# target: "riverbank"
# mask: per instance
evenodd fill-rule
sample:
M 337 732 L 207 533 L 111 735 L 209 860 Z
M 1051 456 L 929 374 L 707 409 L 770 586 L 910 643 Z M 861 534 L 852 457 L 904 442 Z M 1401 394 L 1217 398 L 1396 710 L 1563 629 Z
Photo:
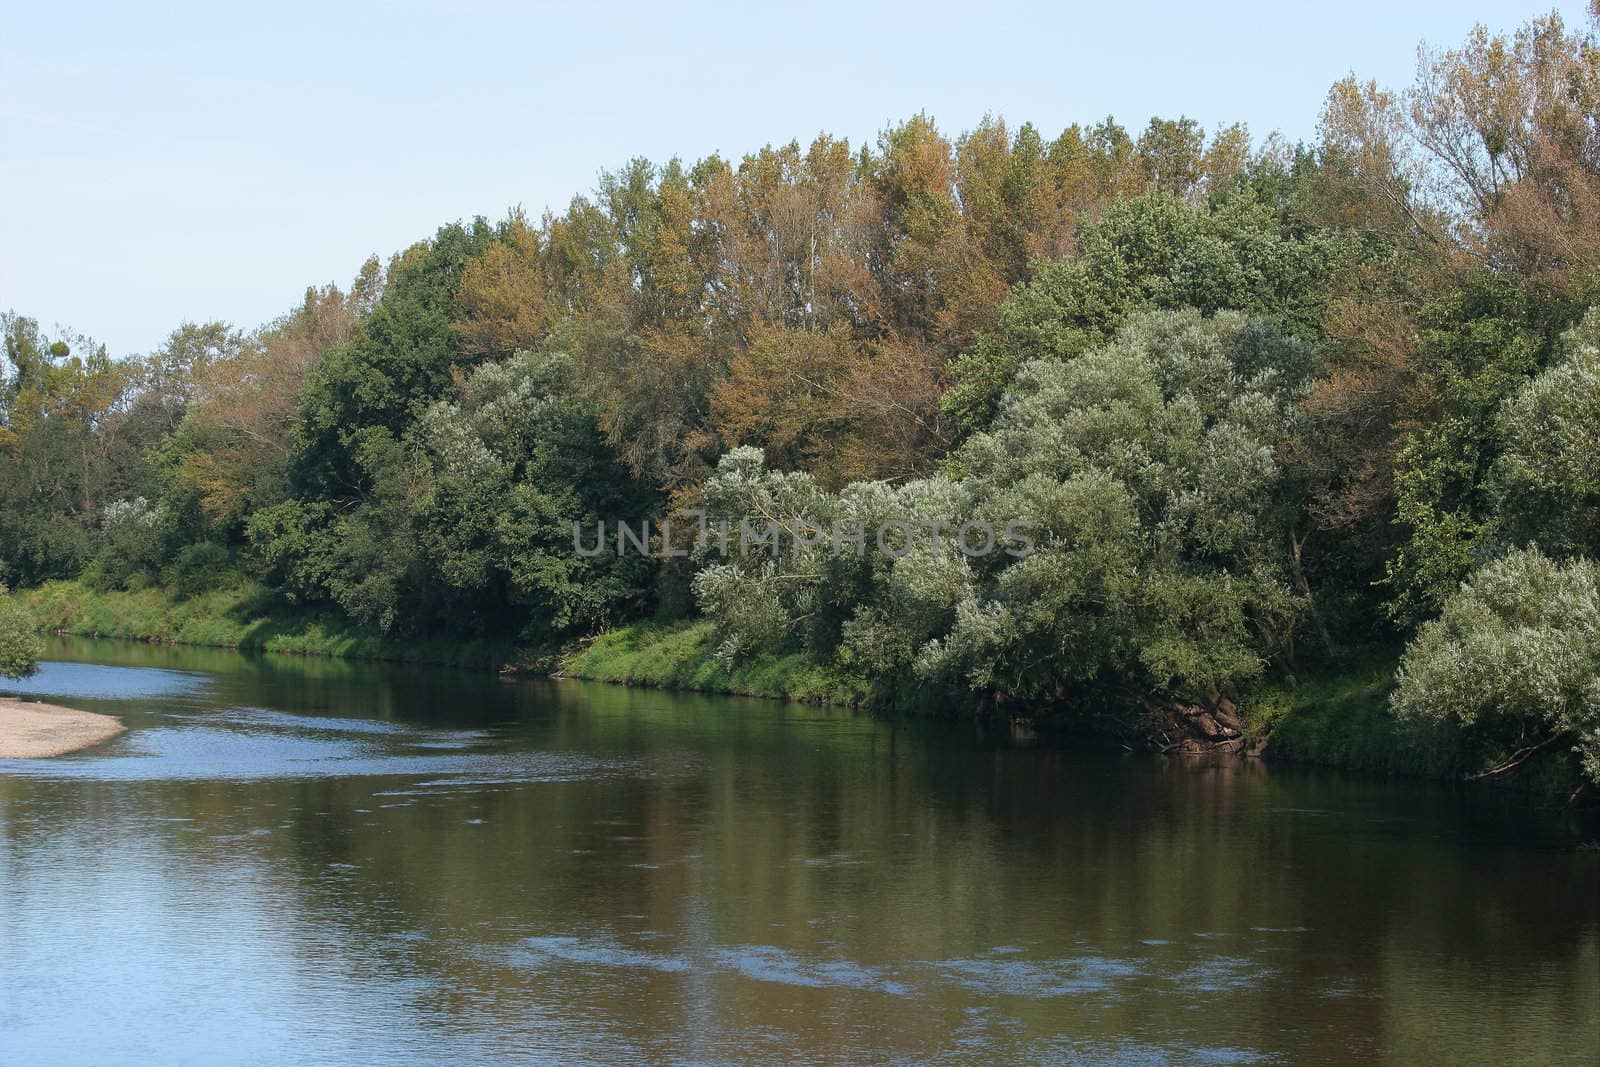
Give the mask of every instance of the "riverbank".
M 182 598 L 162 589 L 95 591 L 76 581 L 55 581 L 30 589 L 14 591 L 13 597 L 32 614 L 41 630 L 79 636 L 223 648 L 288 655 L 306 655 L 498 670 L 514 665 L 536 666 L 538 657 L 510 642 L 449 639 L 394 640 L 372 629 L 326 613 L 288 612 L 256 586 L 242 585 Z
M 1384 777 L 1395 776 L 1431 780 L 1460 780 L 1503 757 L 1474 746 L 1474 738 L 1457 730 L 1408 726 L 1397 719 L 1388 703 L 1401 649 L 1377 646 L 1347 651 L 1335 659 L 1292 674 L 1274 673 L 1246 690 L 1237 709 L 1239 732 L 1220 743 L 1203 732 L 1192 732 L 1194 743 L 1222 754 L 1252 753 L 1276 761 L 1324 766 Z M 926 713 L 931 709 L 963 708 L 979 714 L 982 702 L 972 694 L 928 691 L 892 693 L 879 683 L 795 655 L 742 662 L 730 670 L 715 663 L 715 628 L 704 621 L 671 625 L 638 624 L 606 633 L 562 658 L 561 676 L 627 685 L 868 707 L 880 711 Z M 1523 791 L 1551 801 L 1565 801 L 1584 780 L 1572 752 L 1551 749 L 1511 775 L 1489 779 L 1486 784 Z M 1042 731 L 1074 729 L 1095 734 L 1100 729 L 1045 719 L 1030 724 Z M 1114 714 L 1101 720 L 1107 736 L 1117 739 Z M 1175 729 L 1185 728 L 1180 716 L 1174 716 Z
M 871 694 L 868 680 L 822 665 L 801 654 L 746 660 L 730 668 L 717 663 L 715 631 L 711 622 L 698 621 L 671 625 L 636 624 L 610 631 L 566 654 L 560 662 L 559 676 L 634 686 L 790 700 L 855 707 L 868 705 Z
M 0 759 L 46 758 L 78 751 L 101 743 L 125 731 L 123 724 L 114 717 L 46 704 L 26 702 L 0 697 Z
M 102 592 L 69 580 L 14 593 L 44 630 L 82 636 L 225 648 L 280 654 L 402 662 L 565 677 L 638 687 L 767 698 L 895 711 L 926 711 L 959 706 L 965 694 L 890 694 L 872 680 L 797 654 L 744 660 L 730 667 L 717 662 L 715 629 L 709 622 L 639 623 L 612 630 L 558 655 L 502 642 L 431 639 L 394 640 L 340 619 L 316 614 L 287 614 L 257 589 L 247 586 L 182 598 L 160 589 Z M 1451 780 L 1486 762 L 1464 749 L 1461 734 L 1427 735 L 1403 728 L 1387 705 L 1398 651 L 1375 648 L 1291 678 L 1275 677 L 1258 684 L 1241 703 L 1242 748 L 1272 758 L 1382 774 Z M 1566 753 L 1551 753 L 1551 758 L 1516 775 L 1517 780 L 1538 792 L 1564 795 L 1577 783 Z
M 1407 738 L 1387 705 L 1398 657 L 1397 653 L 1379 650 L 1360 653 L 1298 679 L 1274 678 L 1253 688 L 1240 709 L 1246 748 L 1269 747 L 1276 757 L 1377 772 L 1438 776 L 1440 770 L 1409 751 Z M 561 676 L 634 686 L 763 697 L 855 706 L 877 706 L 886 696 L 874 690 L 870 679 L 827 668 L 799 654 L 744 662 L 730 670 L 715 663 L 715 633 L 712 624 L 703 621 L 670 625 L 637 624 L 608 632 L 562 657 Z
M 75 581 L 58 581 L 12 594 L 32 614 L 41 630 L 78 636 L 235 649 L 243 651 L 477 668 L 510 673 L 546 674 L 625 685 L 856 706 L 867 704 L 869 686 L 866 680 L 823 667 L 804 656 L 767 657 L 726 669 L 715 661 L 714 627 L 703 621 L 668 625 L 636 624 L 618 628 L 558 655 L 508 642 L 440 639 L 396 640 L 338 618 L 315 614 L 287 615 L 257 588 L 243 586 L 182 598 L 157 588 L 129 591 L 98 591 Z

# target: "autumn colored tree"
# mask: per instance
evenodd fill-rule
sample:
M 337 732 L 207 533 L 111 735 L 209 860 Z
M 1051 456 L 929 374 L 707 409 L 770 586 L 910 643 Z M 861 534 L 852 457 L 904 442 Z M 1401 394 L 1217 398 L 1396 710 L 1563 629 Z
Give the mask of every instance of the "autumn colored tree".
M 558 308 L 553 280 L 549 275 L 542 233 L 518 210 L 512 212 L 481 256 L 469 260 L 464 267 L 456 297 L 462 313 L 456 325 L 464 354 L 474 357 L 503 358 L 520 349 L 537 347 L 553 325 L 552 316 Z
M 374 307 L 383 289 L 383 270 L 374 256 L 364 266 L 347 292 L 334 285 L 307 289 L 301 305 L 219 358 L 208 359 L 193 377 L 192 391 L 197 397 L 167 451 L 180 483 L 192 490 L 211 519 L 226 526 L 240 523 L 248 510 L 276 502 L 287 491 L 286 472 L 300 418 L 300 399 L 304 381 L 328 352 L 350 341 L 362 316 Z

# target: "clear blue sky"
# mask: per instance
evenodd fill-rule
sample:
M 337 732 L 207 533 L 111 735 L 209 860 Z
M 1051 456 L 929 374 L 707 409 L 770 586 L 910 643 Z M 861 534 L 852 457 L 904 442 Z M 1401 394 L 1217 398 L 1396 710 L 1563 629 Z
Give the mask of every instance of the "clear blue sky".
M 1479 21 L 1506 30 L 1553 5 L 1518 1 L 1254 3 L 910 4 L 601 4 L 579 11 L 524 4 L 211 3 L 199 4 L 8 4 L 0 21 L 0 305 L 104 339 L 117 355 L 150 350 L 182 319 L 222 318 L 249 327 L 287 310 L 307 284 L 348 280 L 368 253 L 390 254 L 447 221 L 524 205 L 534 215 L 592 187 L 599 171 L 634 157 L 740 155 L 763 144 L 829 132 L 859 141 L 922 109 L 953 134 L 990 112 L 1055 133 L 1069 123 L 1114 115 L 1134 129 L 1156 114 L 1248 123 L 1254 134 L 1309 138 L 1327 86 L 1350 70 L 1398 87 L 1409 80 L 1419 40 L 1454 45 Z M 1584 18 L 1580 1 L 1554 4 L 1574 26 Z

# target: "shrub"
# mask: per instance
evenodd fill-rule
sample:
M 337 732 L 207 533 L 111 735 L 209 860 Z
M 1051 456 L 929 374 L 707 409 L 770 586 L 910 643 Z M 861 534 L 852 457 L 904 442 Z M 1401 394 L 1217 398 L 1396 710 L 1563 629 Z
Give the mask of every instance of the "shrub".
M 1485 774 L 1510 770 L 1536 752 L 1570 740 L 1582 761 L 1583 771 L 1591 781 L 1600 782 L 1600 566 L 1585 558 L 1557 564 L 1535 548 L 1515 551 L 1476 572 L 1445 604 L 1441 617 L 1424 625 L 1405 651 L 1391 703 L 1402 720 L 1451 723 L 1479 735 L 1487 749 L 1498 757 Z
M 202 542 L 184 547 L 170 565 L 163 570 L 161 583 L 185 599 L 223 587 L 233 578 L 232 557 L 226 547 L 212 542 Z
M 42 645 L 38 636 L 34 619 L 23 607 L 12 599 L 4 586 L 0 586 L 0 676 L 16 679 L 31 676 L 37 669 L 37 660 L 42 651 Z

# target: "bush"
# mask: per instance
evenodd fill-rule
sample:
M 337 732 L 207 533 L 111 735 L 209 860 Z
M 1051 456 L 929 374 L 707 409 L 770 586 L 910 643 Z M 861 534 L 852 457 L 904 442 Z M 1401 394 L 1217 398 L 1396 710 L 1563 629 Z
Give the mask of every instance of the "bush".
M 1391 703 L 1402 720 L 1448 723 L 1477 734 L 1494 759 L 1486 774 L 1513 769 L 1534 753 L 1570 741 L 1582 760 L 1583 773 L 1600 784 L 1600 566 L 1583 557 L 1559 565 L 1535 549 L 1518 550 L 1481 569 L 1446 602 L 1441 618 L 1424 625 L 1404 654 Z
M 185 599 L 218 589 L 228 584 L 234 578 L 232 554 L 223 546 L 210 541 L 186 546 L 162 573 L 162 584 Z
M 42 651 L 42 644 L 37 634 L 34 619 L 23 607 L 12 599 L 4 586 L 0 586 L 0 676 L 16 679 L 27 677 L 36 672 L 38 658 Z
M 85 573 L 92 586 L 103 591 L 127 587 L 136 576 L 152 571 L 160 564 L 170 527 L 170 518 L 166 509 L 141 496 L 114 501 L 103 509 L 101 525 L 102 541 L 100 551 Z

